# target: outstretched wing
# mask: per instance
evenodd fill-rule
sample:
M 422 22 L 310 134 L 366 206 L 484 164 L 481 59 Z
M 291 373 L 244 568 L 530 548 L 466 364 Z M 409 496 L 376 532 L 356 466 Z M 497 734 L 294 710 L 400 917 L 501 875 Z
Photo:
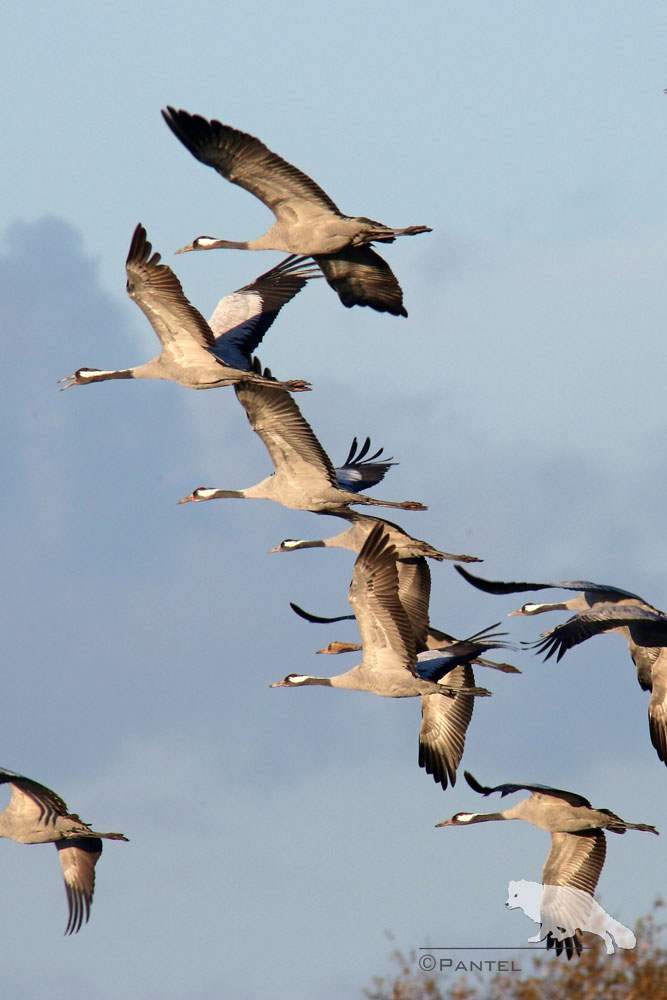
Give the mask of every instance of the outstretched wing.
M 345 620 L 352 620 L 356 616 L 349 614 L 332 617 L 325 617 L 316 615 L 308 612 L 303 609 L 294 602 L 290 602 L 290 606 L 296 614 L 305 620 L 312 623 L 323 624 L 333 623 Z
M 422 556 L 398 559 L 397 565 L 399 588 L 399 598 L 407 614 L 413 629 L 417 653 L 426 649 L 430 630 L 429 609 L 431 590 L 431 575 L 427 560 Z
M 302 222 L 324 211 L 342 215 L 335 203 L 309 176 L 267 148 L 259 139 L 215 120 L 208 121 L 201 116 L 168 107 L 162 114 L 168 126 L 177 137 L 199 161 L 213 168 L 224 178 L 248 191 L 263 202 L 274 214 L 278 220 L 293 222 L 295 211 Z
M 584 806 L 591 807 L 591 803 L 583 796 L 567 791 L 540 784 L 530 784 L 508 783 L 492 787 L 481 785 L 470 772 L 465 771 L 464 776 L 470 787 L 475 791 L 486 796 L 495 792 L 500 792 L 502 797 L 521 790 L 527 790 L 537 794 L 542 794 L 562 799 L 574 806 Z
M 551 849 L 543 868 L 542 880 L 545 885 L 570 886 L 593 895 L 603 866 L 606 854 L 606 842 L 604 833 L 600 828 L 573 833 L 565 832 L 556 832 L 551 834 L 552 844 Z
M 604 592 L 638 600 L 643 602 L 643 598 L 633 593 L 617 587 L 580 580 L 543 583 L 491 581 L 472 574 L 463 567 L 458 565 L 454 567 L 465 580 L 478 589 L 487 593 L 498 594 L 505 594 L 546 589 L 562 589 L 585 592 Z
M 404 306 L 401 286 L 386 261 L 370 247 L 366 245 L 357 247 L 349 246 L 335 253 L 324 255 L 314 255 L 314 259 L 321 269 L 327 282 L 337 293 L 341 301 L 347 307 L 358 306 L 369 306 L 377 311 L 408 317 L 408 313 Z
M 468 664 L 455 668 L 447 673 L 447 685 L 459 692 L 454 698 L 446 698 L 436 694 L 422 696 L 422 720 L 419 736 L 419 765 L 446 789 L 449 783 L 453 786 L 456 780 L 456 770 L 462 758 L 466 734 L 473 712 L 475 697 L 471 694 L 466 694 L 466 688 L 473 688 L 475 684 L 473 668 Z
M 539 653 L 545 652 L 545 661 L 557 653 L 557 660 L 561 659 L 568 650 L 595 635 L 618 628 L 629 628 L 634 641 L 641 645 L 665 644 L 667 640 L 667 617 L 642 607 L 619 604 L 619 605 L 596 607 L 578 613 L 544 634 L 540 639 L 525 645 Z
M 101 838 L 93 837 L 67 838 L 56 842 L 65 884 L 69 910 L 69 917 L 65 932 L 66 935 L 78 932 L 83 924 L 88 921 L 94 891 L 95 875 L 95 866 L 102 852 L 103 846 Z
M 140 224 L 135 229 L 126 262 L 127 292 L 146 315 L 161 343 L 164 352 L 179 362 L 197 361 L 202 348 L 207 349 L 215 348 L 216 344 L 212 331 L 204 318 L 185 296 L 178 278 L 168 266 L 160 263 L 160 253 L 152 253 L 152 244 L 147 240 L 145 228 Z
M 335 469 L 336 478 L 339 486 L 352 492 L 361 492 L 381 482 L 390 467 L 397 464 L 391 457 L 377 462 L 384 449 L 380 448 L 373 455 L 367 456 L 370 446 L 370 438 L 367 437 L 357 454 L 358 442 L 355 436 L 347 457 L 343 465 Z
M 651 740 L 660 760 L 667 764 L 667 651 L 663 648 L 654 662 L 651 671 L 652 692 L 649 704 L 649 727 Z
M 360 630 L 364 655 L 364 666 L 370 670 L 390 671 L 407 669 L 415 676 L 416 659 L 414 633 L 409 619 L 398 596 L 398 575 L 396 565 L 396 550 L 380 521 L 373 529 L 363 546 L 355 563 L 353 579 L 349 589 L 349 598 Z
M 301 290 L 310 278 L 318 276 L 310 262 L 304 263 L 305 258 L 292 255 L 242 288 L 222 298 L 209 320 L 209 325 L 215 337 L 216 345 L 213 353 L 228 365 L 243 370 L 248 370 L 251 356 L 276 318 L 281 308 Z
M 430 592 L 430 572 L 424 557 L 405 559 L 399 559 L 396 563 L 398 575 L 398 593 L 399 599 L 412 625 L 416 648 L 419 652 L 425 648 L 427 634 L 429 629 L 428 608 Z M 325 617 L 308 612 L 293 602 L 289 602 L 292 609 L 297 615 L 312 623 L 327 624 L 352 619 L 355 615 L 344 615 Z M 443 645 L 447 638 L 444 633 L 439 633 L 443 638 Z
M 335 471 L 329 458 L 296 403 L 285 389 L 257 383 L 244 382 L 234 387 L 238 399 L 245 409 L 249 421 L 253 429 L 260 437 L 268 450 L 277 473 L 288 476 L 296 485 L 300 482 L 311 491 L 320 479 L 333 488 L 337 486 Z
M 6 769 L 0 769 L 0 784 L 9 783 L 12 787 L 12 795 L 9 803 L 3 813 L 8 819 L 20 819 L 24 823 L 33 822 L 37 825 L 50 825 L 55 824 L 57 817 L 68 815 L 68 810 L 64 801 L 54 792 L 50 789 L 33 780 Z

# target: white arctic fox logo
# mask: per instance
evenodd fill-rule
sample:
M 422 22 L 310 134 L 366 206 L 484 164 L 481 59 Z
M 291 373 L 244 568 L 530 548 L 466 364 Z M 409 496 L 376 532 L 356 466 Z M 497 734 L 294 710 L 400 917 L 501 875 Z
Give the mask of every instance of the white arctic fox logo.
M 508 898 L 505 905 L 510 909 L 521 908 L 528 918 L 541 925 L 538 934 L 528 940 L 532 942 L 541 941 L 549 935 L 560 941 L 573 937 L 577 929 L 596 934 L 604 940 L 607 954 L 614 954 L 614 945 L 629 950 L 636 946 L 636 938 L 632 931 L 610 916 L 591 895 L 574 887 L 545 885 L 531 880 L 510 881 L 508 888 Z

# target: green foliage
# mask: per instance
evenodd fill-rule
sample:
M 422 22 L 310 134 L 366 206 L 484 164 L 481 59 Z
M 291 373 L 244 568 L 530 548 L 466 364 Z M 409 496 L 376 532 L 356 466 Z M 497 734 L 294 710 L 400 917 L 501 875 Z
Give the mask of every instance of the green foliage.
M 592 935 L 584 935 L 585 948 L 581 957 L 567 961 L 564 956 L 534 957 L 531 971 L 520 975 L 500 973 L 486 979 L 480 978 L 474 983 L 464 974 L 453 983 L 451 975 L 420 972 L 415 951 L 406 956 L 398 950 L 393 951 L 392 960 L 398 967 L 398 972 L 388 977 L 375 977 L 373 986 L 364 990 L 365 1000 L 502 1000 L 616 1000 L 667 1000 L 667 948 L 665 944 L 665 923 L 660 921 L 658 912 L 665 904 L 657 898 L 651 913 L 639 920 L 635 928 L 637 943 L 636 949 L 620 949 L 613 955 L 607 955 L 602 940 Z

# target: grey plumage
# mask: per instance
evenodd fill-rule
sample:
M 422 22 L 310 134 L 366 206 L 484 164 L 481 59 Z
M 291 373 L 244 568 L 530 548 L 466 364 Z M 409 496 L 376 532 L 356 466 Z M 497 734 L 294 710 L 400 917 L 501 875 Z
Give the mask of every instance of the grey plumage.
M 444 685 L 436 687 L 434 682 L 421 680 L 417 673 L 417 656 L 414 630 L 398 596 L 398 580 L 395 549 L 379 524 L 370 535 L 356 560 L 349 596 L 361 634 L 364 657 L 362 663 L 343 674 L 330 678 L 318 678 L 307 675 L 291 675 L 273 686 L 293 686 L 297 684 L 316 684 L 368 691 L 388 697 L 413 697 L 422 693 L 455 694 Z
M 476 687 L 469 663 L 456 661 L 446 653 L 424 652 L 418 654 L 415 630 L 399 598 L 396 550 L 379 522 L 368 537 L 356 561 L 349 596 L 361 634 L 363 655 L 361 664 L 342 674 L 329 678 L 293 674 L 273 685 L 286 687 L 320 685 L 366 691 L 388 697 L 422 697 L 419 763 L 446 788 L 449 781 L 454 784 L 475 696 L 489 694 L 486 689 Z M 481 642 L 481 649 L 502 644 Z
M 495 663 L 480 656 L 486 650 L 506 646 L 496 635 L 485 630 L 462 642 L 434 628 L 429 621 L 431 578 L 429 566 L 423 554 L 408 556 L 408 552 L 421 553 L 432 547 L 410 537 L 397 526 L 378 518 L 359 515 L 355 513 L 351 529 L 322 543 L 353 549 L 363 549 L 370 535 L 380 528 L 396 552 L 405 552 L 405 557 L 396 559 L 397 593 L 398 599 L 410 622 L 417 654 L 417 672 L 421 677 L 429 667 L 440 671 L 447 684 L 459 692 L 454 700 L 426 694 L 422 696 L 422 721 L 419 744 L 419 764 L 445 788 L 456 781 L 456 770 L 462 758 L 467 731 L 473 714 L 474 698 L 469 692 L 476 685 L 472 663 L 491 667 L 507 672 L 520 672 L 512 665 Z M 363 645 L 335 642 L 319 652 L 338 653 L 361 649 Z M 307 546 L 282 542 L 279 550 Z M 316 619 L 293 604 L 295 612 L 308 619 Z
M 417 651 L 417 673 L 428 679 L 430 674 L 446 679 L 446 684 L 459 692 L 454 699 L 444 699 L 435 695 L 422 695 L 422 723 L 419 736 L 419 764 L 445 789 L 456 781 L 456 770 L 463 756 L 467 732 L 474 709 L 474 697 L 468 692 L 476 686 L 473 664 L 489 667 L 509 673 L 520 673 L 512 664 L 498 663 L 484 658 L 479 654 L 495 648 L 505 648 L 509 645 L 498 638 L 506 633 L 493 633 L 494 625 L 464 640 L 458 640 L 431 627 L 427 630 L 412 606 L 412 614 L 408 613 L 413 629 Z M 336 654 L 363 649 L 361 644 L 334 642 L 318 652 Z M 293 610 L 308 620 L 328 621 L 309 615 L 292 603 Z M 399 573 L 399 599 L 403 602 Z M 341 616 L 332 620 L 342 620 Z
M 230 366 L 217 354 L 221 349 L 214 332 L 204 318 L 185 296 L 178 278 L 168 266 L 160 263 L 160 253 L 154 253 L 143 226 L 139 224 L 135 229 L 126 262 L 127 292 L 147 317 L 163 347 L 161 353 L 148 362 L 128 369 L 108 371 L 81 367 L 74 375 L 60 380 L 65 388 L 113 379 L 145 378 L 166 379 L 194 389 L 203 389 L 235 384 L 245 381 L 263 384 L 268 380 L 255 372 Z M 277 384 L 292 391 L 302 391 L 310 387 L 302 379 Z M 219 314 L 216 324 L 220 330 L 224 322 Z
M 525 604 L 519 609 L 509 615 L 532 615 L 554 610 L 582 610 L 596 605 L 614 603 L 637 604 L 648 608 L 652 607 L 638 595 L 614 586 L 579 580 L 542 583 L 491 581 L 475 575 L 461 566 L 454 566 L 458 573 L 468 582 L 478 589 L 491 594 L 505 594 L 546 589 L 561 589 L 582 591 L 574 597 L 562 602 L 539 604 L 535 603 Z
M 65 934 L 76 933 L 89 918 L 94 889 L 94 868 L 102 852 L 102 839 L 128 840 L 123 834 L 95 832 L 75 814 L 70 813 L 64 801 L 50 789 L 29 778 L 6 769 L 0 769 L 0 784 L 11 784 L 12 794 L 9 804 L 0 815 L 0 836 L 26 844 L 55 843 L 58 850 L 69 905 L 69 917 Z
M 456 771 L 462 759 L 467 733 L 472 717 L 475 699 L 471 692 L 476 684 L 473 664 L 487 666 L 507 672 L 519 673 L 518 669 L 508 664 L 498 664 L 482 657 L 481 653 L 498 648 L 508 648 L 508 644 L 499 637 L 504 634 L 490 631 L 497 626 L 493 625 L 467 639 L 459 640 L 449 637 L 436 648 L 429 648 L 418 653 L 418 673 L 423 677 L 437 677 L 459 691 L 453 700 L 440 699 L 435 695 L 422 696 L 422 721 L 419 737 L 419 764 L 445 789 L 456 782 Z
M 313 257 L 345 306 L 366 305 L 378 311 L 407 316 L 400 286 L 389 266 L 369 245 L 374 241 L 390 243 L 398 236 L 430 232 L 429 227 L 421 226 L 394 229 L 364 217 L 353 217 L 343 214 L 329 196 L 311 178 L 270 150 L 258 139 L 222 123 L 168 107 L 162 114 L 169 128 L 198 160 L 261 200 L 275 214 L 276 222 L 262 237 L 249 241 L 236 241 L 199 237 L 178 252 L 219 248 L 252 250 L 271 249 Z
M 290 256 L 243 287 L 222 297 L 208 321 L 215 338 L 215 353 L 227 364 L 245 371 L 250 370 L 252 353 L 256 350 L 283 307 L 303 289 L 307 282 L 318 275 L 306 259 Z
M 285 539 L 269 552 L 290 551 L 305 548 L 328 547 L 339 547 L 358 553 L 376 524 L 381 521 L 389 535 L 392 543 L 395 546 L 399 560 L 407 560 L 417 558 L 430 558 L 438 561 L 447 560 L 455 560 L 465 562 L 478 562 L 483 560 L 467 555 L 456 555 L 439 550 L 429 543 L 413 537 L 398 525 L 379 517 L 348 509 L 326 512 L 350 522 L 350 527 L 339 534 L 324 539 L 310 540 Z
M 593 808 L 588 800 L 579 794 L 538 784 L 520 783 L 508 783 L 492 787 L 481 785 L 467 770 L 464 775 L 472 790 L 486 796 L 500 791 L 501 797 L 523 790 L 531 791 L 531 795 L 511 807 L 496 813 L 457 813 L 448 820 L 438 823 L 437 827 L 470 825 L 481 822 L 520 819 L 551 833 L 551 848 L 542 872 L 543 885 L 572 887 L 593 896 L 606 857 L 605 829 L 622 835 L 628 830 L 659 833 L 652 825 L 630 823 L 609 810 Z M 555 946 L 558 953 L 565 947 L 569 959 L 574 950 L 581 951 L 581 943 L 577 936 L 575 940 L 560 941 L 548 940 L 548 946 Z
M 546 633 L 537 641 L 527 644 L 537 652 L 545 652 L 545 660 L 557 653 L 557 661 L 572 647 L 596 635 L 606 632 L 616 632 L 627 640 L 630 654 L 637 670 L 638 681 L 642 689 L 651 692 L 648 710 L 650 738 L 660 760 L 667 764 L 667 617 L 647 607 L 630 604 L 616 604 L 595 607 L 580 612 Z
M 421 504 L 413 501 L 395 502 L 383 501 L 339 487 L 332 463 L 297 405 L 287 392 L 274 384 L 261 384 L 246 382 L 235 387 L 237 397 L 244 408 L 251 426 L 264 443 L 274 464 L 274 473 L 255 485 L 242 490 L 228 490 L 199 487 L 178 503 L 226 498 L 246 498 L 269 499 L 293 509 L 325 512 L 342 510 L 349 504 L 379 505 L 415 510 L 427 509 Z
M 424 641 L 421 646 L 417 643 L 420 652 L 426 650 L 452 653 L 452 647 L 469 647 L 476 642 L 485 642 L 506 633 L 490 633 L 490 629 L 496 628 L 500 623 L 495 623 L 465 640 L 459 640 L 450 634 L 434 628 L 430 623 L 425 633 Z M 328 624 L 354 619 L 354 615 L 322 616 L 308 612 L 294 602 L 290 602 L 290 606 L 296 615 L 311 623 L 320 624 Z M 361 644 L 348 642 L 332 641 L 324 648 L 316 652 L 336 655 L 362 649 Z M 508 673 L 522 673 L 519 669 L 510 664 L 493 662 L 476 656 L 470 663 L 490 667 Z M 419 620 L 413 609 L 411 614 L 403 600 L 400 569 L 402 561 L 397 559 L 397 568 L 399 572 L 399 596 L 415 628 L 415 637 L 419 635 Z M 507 644 L 503 643 L 492 646 L 501 645 L 505 648 L 514 648 Z M 490 643 L 486 648 L 492 648 Z
M 431 588 L 431 575 L 426 556 L 436 559 L 465 559 L 469 561 L 482 561 L 472 556 L 455 556 L 435 550 L 429 543 L 414 538 L 397 525 L 381 518 L 348 510 L 335 514 L 352 522 L 351 527 L 341 534 L 317 541 L 303 541 L 286 539 L 269 552 L 290 551 L 302 548 L 321 547 L 340 547 L 359 552 L 372 531 L 380 524 L 397 553 L 398 597 L 411 622 L 418 653 L 427 650 L 442 650 L 462 641 L 434 627 L 429 621 L 429 608 Z M 326 617 L 313 615 L 291 602 L 294 612 L 310 622 L 329 623 L 350 619 L 353 615 Z M 320 652 L 338 653 L 362 648 L 356 644 L 335 642 Z M 499 664 L 476 657 L 471 662 L 509 672 L 521 672 L 510 664 Z M 466 640 L 488 641 L 496 637 L 488 634 L 487 628 Z

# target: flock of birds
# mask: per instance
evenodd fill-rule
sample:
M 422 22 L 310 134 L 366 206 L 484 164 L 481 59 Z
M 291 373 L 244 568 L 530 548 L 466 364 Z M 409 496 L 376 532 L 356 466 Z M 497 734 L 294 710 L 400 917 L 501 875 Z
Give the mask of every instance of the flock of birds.
M 82 368 L 61 381 L 64 389 L 112 379 L 163 378 L 197 390 L 232 385 L 252 428 L 266 445 L 275 471 L 261 482 L 241 490 L 198 487 L 179 503 L 223 498 L 264 498 L 294 509 L 339 516 L 348 526 L 340 534 L 320 540 L 284 539 L 273 553 L 312 547 L 341 547 L 357 553 L 348 597 L 354 614 L 325 618 L 291 605 L 298 614 L 316 623 L 356 618 L 361 644 L 333 642 L 319 652 L 333 654 L 361 650 L 360 664 L 330 678 L 293 673 L 270 686 L 291 688 L 318 685 L 365 691 L 392 698 L 420 697 L 419 764 L 444 789 L 454 785 L 476 699 L 491 693 L 475 679 L 474 666 L 520 674 L 515 666 L 486 658 L 490 650 L 514 648 L 495 624 L 461 640 L 431 625 L 429 613 L 431 578 L 428 560 L 455 560 L 458 572 L 474 587 L 498 595 L 555 588 L 579 592 L 573 599 L 551 604 L 527 604 L 511 614 L 531 615 L 565 609 L 577 613 L 530 645 L 548 658 L 605 631 L 626 637 L 642 689 L 651 691 L 648 732 L 659 758 L 667 765 L 667 617 L 634 593 L 585 581 L 518 583 L 483 580 L 459 564 L 481 561 L 474 556 L 443 552 L 386 519 L 352 510 L 352 504 L 424 511 L 420 502 L 377 500 L 364 492 L 379 483 L 395 462 L 354 439 L 344 464 L 335 468 L 292 396 L 310 388 L 304 380 L 277 381 L 253 354 L 282 308 L 311 280 L 322 274 L 345 306 L 360 305 L 406 317 L 401 287 L 389 266 L 371 245 L 430 231 L 425 225 L 394 229 L 366 218 L 346 216 L 317 184 L 254 137 L 216 121 L 169 107 L 162 113 L 168 126 L 194 157 L 259 198 L 274 214 L 277 222 L 260 238 L 240 243 L 201 235 L 177 253 L 218 248 L 284 251 L 291 256 L 249 284 L 223 298 L 208 322 L 187 299 L 175 274 L 154 252 L 141 223 L 135 228 L 126 262 L 127 292 L 148 318 L 161 344 L 161 353 L 149 362 L 121 370 Z M 492 820 L 523 819 L 551 833 L 551 847 L 543 872 L 544 884 L 576 887 L 593 896 L 606 855 L 604 829 L 623 834 L 627 828 L 657 833 L 651 825 L 628 823 L 607 809 L 596 809 L 581 795 L 538 784 L 483 786 L 466 771 L 467 782 L 478 794 L 530 792 L 530 797 L 499 813 L 458 813 L 439 826 L 458 826 Z M 0 769 L 0 782 L 12 785 L 11 803 L 0 815 L 0 835 L 25 843 L 56 843 L 70 907 L 66 933 L 77 932 L 89 916 L 94 886 L 94 872 L 104 839 L 127 840 L 121 833 L 98 833 L 69 810 L 61 798 L 35 780 Z M 547 937 L 547 945 L 570 956 L 582 950 L 578 931 L 572 938 Z

